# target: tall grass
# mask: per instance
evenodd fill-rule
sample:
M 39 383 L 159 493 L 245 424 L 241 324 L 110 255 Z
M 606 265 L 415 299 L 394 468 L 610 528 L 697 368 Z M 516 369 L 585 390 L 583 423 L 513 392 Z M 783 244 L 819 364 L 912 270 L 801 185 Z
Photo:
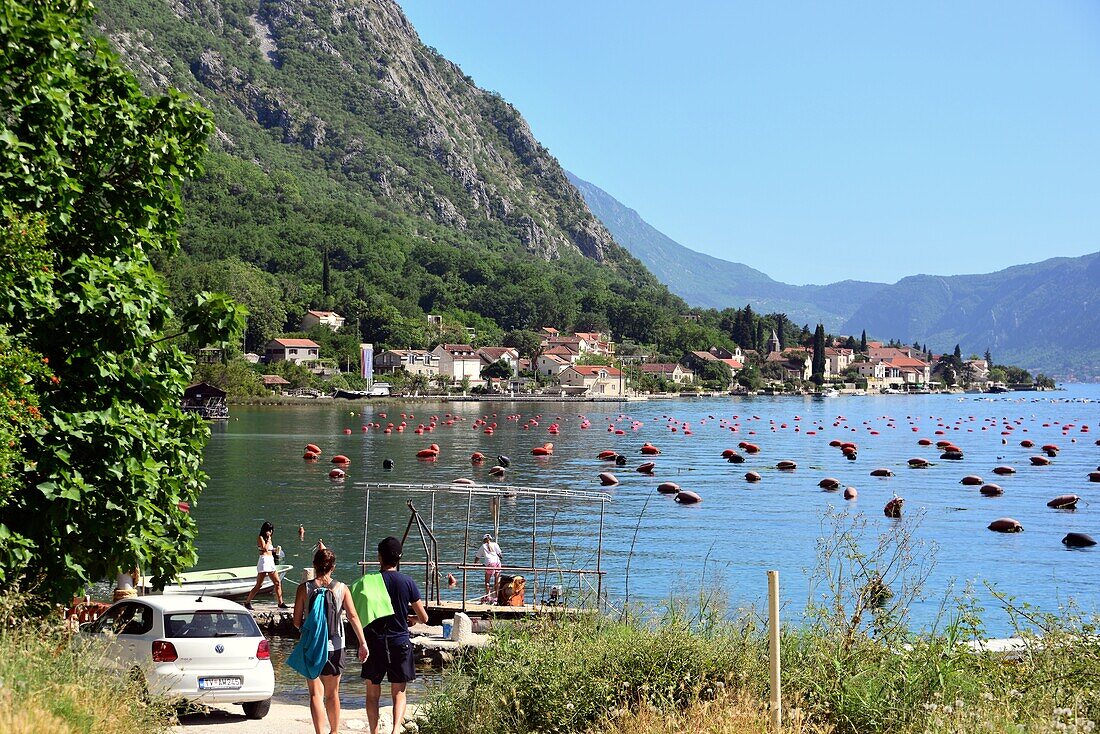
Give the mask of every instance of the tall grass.
M 26 600 L 13 593 L 0 599 L 0 710 L 0 732 L 7 734 L 125 734 L 166 731 L 175 716 L 167 702 L 145 701 L 137 684 L 112 672 L 104 672 L 98 665 L 99 654 L 71 645 L 71 636 L 58 617 L 43 618 L 28 615 Z
M 1015 658 L 970 650 L 964 643 L 985 637 L 981 610 L 967 591 L 944 602 L 934 629 L 919 635 L 908 630 L 908 605 L 923 595 L 922 584 L 933 561 L 904 528 L 879 539 L 867 539 L 860 519 L 838 516 L 827 520 L 836 526 L 824 537 L 813 579 L 817 594 L 804 619 L 783 629 L 781 638 L 787 731 L 847 734 L 981 732 L 1093 732 L 1100 717 L 1100 639 L 1095 620 L 1071 608 L 1045 615 L 1001 597 L 1027 645 Z M 705 594 L 695 604 L 673 603 L 657 614 L 544 619 L 502 632 L 490 647 L 470 654 L 444 676 L 422 710 L 421 729 L 430 734 L 608 731 L 668 732 L 699 731 L 726 734 L 765 731 L 768 689 L 766 628 L 752 611 L 731 615 Z

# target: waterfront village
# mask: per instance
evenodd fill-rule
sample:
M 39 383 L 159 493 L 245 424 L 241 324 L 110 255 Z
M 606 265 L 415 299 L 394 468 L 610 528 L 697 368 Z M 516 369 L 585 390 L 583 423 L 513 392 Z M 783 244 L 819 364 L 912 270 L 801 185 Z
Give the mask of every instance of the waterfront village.
M 848 394 L 929 392 L 938 390 L 984 392 L 1033 387 L 1029 374 L 1017 368 L 993 366 L 990 356 L 963 358 L 960 352 L 933 355 L 924 348 L 851 336 L 828 336 L 815 375 L 814 336 L 788 346 L 774 330 L 762 350 L 716 347 L 673 355 L 647 353 L 636 345 L 617 345 L 609 334 L 598 332 L 567 333 L 550 326 L 529 333 L 523 343 L 477 346 L 476 332 L 468 330 L 466 343 L 441 342 L 429 349 L 373 349 L 372 345 L 359 344 L 359 360 L 326 354 L 322 341 L 345 328 L 345 319 L 334 311 L 307 310 L 294 336 L 272 338 L 263 345 L 262 354 L 250 352 L 243 355 L 266 393 L 284 396 L 335 397 L 455 395 L 515 395 L 589 399 L 620 399 L 630 397 L 705 394 Z M 211 364 L 222 361 L 220 355 L 204 349 L 199 361 Z M 224 382 L 199 369 L 200 378 L 216 385 Z

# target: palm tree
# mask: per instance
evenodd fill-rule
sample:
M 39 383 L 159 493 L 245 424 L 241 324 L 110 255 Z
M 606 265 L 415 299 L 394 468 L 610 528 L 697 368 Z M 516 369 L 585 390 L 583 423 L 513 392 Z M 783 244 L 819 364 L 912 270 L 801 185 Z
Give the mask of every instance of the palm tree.
M 408 388 L 414 396 L 418 396 L 420 392 L 426 390 L 429 384 L 429 381 L 427 375 L 420 373 L 411 374 L 408 380 Z

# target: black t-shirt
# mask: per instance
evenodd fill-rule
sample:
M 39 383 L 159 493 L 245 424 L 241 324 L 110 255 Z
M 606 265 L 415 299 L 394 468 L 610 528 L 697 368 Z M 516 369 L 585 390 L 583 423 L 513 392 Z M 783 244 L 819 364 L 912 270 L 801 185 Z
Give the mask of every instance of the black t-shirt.
M 399 641 L 407 640 L 409 636 L 407 616 L 410 612 L 409 605 L 421 599 L 420 593 L 415 581 L 411 577 L 396 571 L 390 570 L 381 572 L 395 615 L 376 619 L 364 629 L 367 637 L 382 638 Z

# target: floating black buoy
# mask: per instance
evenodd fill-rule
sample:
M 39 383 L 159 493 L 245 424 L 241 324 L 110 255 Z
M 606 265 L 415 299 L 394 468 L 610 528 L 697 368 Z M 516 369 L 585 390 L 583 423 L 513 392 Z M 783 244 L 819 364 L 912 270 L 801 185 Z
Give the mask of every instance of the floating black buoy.
M 627 458 L 625 455 L 619 454 L 615 458 L 615 464 L 618 466 L 625 466 L 627 463 Z
M 1091 547 L 1097 545 L 1097 541 L 1090 536 L 1084 533 L 1070 532 L 1062 540 L 1063 545 L 1073 548 Z
M 506 467 L 510 467 L 510 458 L 504 455 L 499 455 L 497 458 L 497 462 L 499 466 Z
M 382 467 L 384 471 L 392 471 L 394 467 L 394 461 L 388 458 L 383 460 Z

